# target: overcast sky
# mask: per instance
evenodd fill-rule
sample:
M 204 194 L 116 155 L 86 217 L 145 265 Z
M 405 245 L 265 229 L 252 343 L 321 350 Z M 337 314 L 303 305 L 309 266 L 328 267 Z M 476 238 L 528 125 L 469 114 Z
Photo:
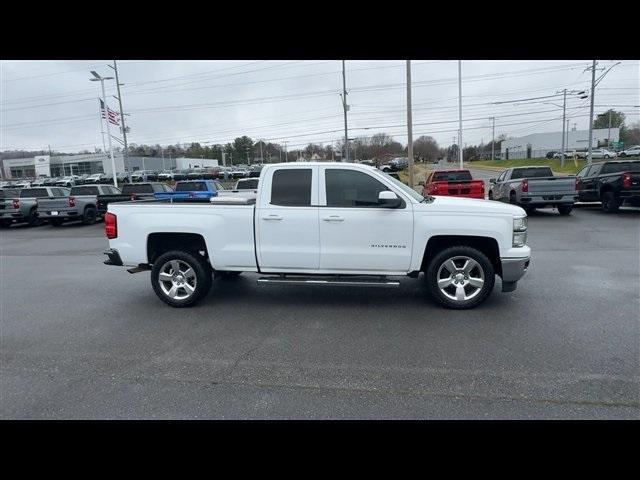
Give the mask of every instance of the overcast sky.
M 226 143 L 241 135 L 278 143 L 286 141 L 290 151 L 311 142 L 329 144 L 344 136 L 344 122 L 340 95 L 342 88 L 342 61 L 290 61 L 145 61 L 123 60 L 118 63 L 126 121 L 130 129 L 129 142 L 140 144 L 167 144 L 198 142 Z M 31 150 L 48 149 L 71 152 L 102 147 L 99 114 L 100 82 L 89 82 L 91 69 L 105 76 L 114 74 L 108 60 L 82 61 L 0 61 L 0 150 L 20 149 Z M 591 75 L 586 69 L 592 62 L 569 60 L 565 61 L 462 61 L 463 143 L 471 145 L 491 141 L 491 117 L 495 116 L 496 135 L 518 136 L 536 132 L 559 131 L 562 127 L 562 109 L 545 101 L 561 105 L 562 96 L 497 105 L 493 103 L 554 95 L 560 89 L 589 90 Z M 346 81 L 350 110 L 348 115 L 349 137 L 366 136 L 385 131 L 406 145 L 406 61 L 390 61 L 346 61 Z M 452 143 L 458 127 L 458 61 L 413 60 L 412 65 L 414 139 L 421 135 L 432 135 L 442 147 Z M 626 112 L 628 124 L 640 121 L 640 65 L 638 61 L 623 61 L 609 72 L 596 89 L 595 114 L 612 108 Z M 567 100 L 567 110 L 571 128 L 588 129 L 589 100 L 572 95 Z M 118 110 L 114 81 L 106 81 L 107 101 L 111 109 Z M 617 62 L 603 59 L 597 67 L 608 68 Z

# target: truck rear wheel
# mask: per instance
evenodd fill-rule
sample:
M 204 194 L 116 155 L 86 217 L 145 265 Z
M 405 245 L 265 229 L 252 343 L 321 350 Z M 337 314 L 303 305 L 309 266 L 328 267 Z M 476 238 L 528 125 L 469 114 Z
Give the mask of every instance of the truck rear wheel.
M 571 214 L 573 207 L 573 205 L 558 205 L 557 208 L 560 215 L 567 215 Z
M 495 270 L 491 262 L 485 254 L 475 248 L 461 245 L 447 248 L 436 254 L 429 264 L 426 273 L 426 280 L 431 295 L 446 308 L 455 309 L 467 309 L 474 308 L 485 300 L 493 289 L 495 281 Z
M 90 207 L 86 207 L 83 214 L 82 219 L 82 223 L 86 225 L 90 225 L 95 223 L 96 221 L 96 212 L 95 208 Z
M 601 200 L 602 210 L 607 213 L 614 213 L 618 211 L 619 207 L 619 203 L 615 196 L 614 192 L 608 191 L 603 194 Z
M 33 208 L 29 213 L 27 218 L 27 222 L 29 226 L 38 226 L 42 224 L 43 220 L 38 217 L 36 208 Z
M 173 307 L 179 308 L 192 306 L 204 297 L 211 288 L 212 278 L 210 267 L 199 254 L 181 251 L 170 251 L 163 254 L 155 260 L 151 272 L 151 282 L 155 293 L 162 301 Z

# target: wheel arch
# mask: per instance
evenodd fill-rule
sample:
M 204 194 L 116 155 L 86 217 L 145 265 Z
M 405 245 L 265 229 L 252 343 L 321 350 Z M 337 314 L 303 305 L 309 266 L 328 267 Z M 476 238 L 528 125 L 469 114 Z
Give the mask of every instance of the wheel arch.
M 501 275 L 502 273 L 498 241 L 495 238 L 482 236 L 452 235 L 437 235 L 428 239 L 421 264 L 420 270 L 424 272 L 426 271 L 432 258 L 439 252 L 446 248 L 459 245 L 475 248 L 485 254 L 491 262 L 497 275 Z
M 208 252 L 204 236 L 198 233 L 176 232 L 155 232 L 148 235 L 146 244 L 147 250 L 147 260 L 151 265 L 161 255 L 167 251 L 176 250 L 196 252 L 208 259 Z

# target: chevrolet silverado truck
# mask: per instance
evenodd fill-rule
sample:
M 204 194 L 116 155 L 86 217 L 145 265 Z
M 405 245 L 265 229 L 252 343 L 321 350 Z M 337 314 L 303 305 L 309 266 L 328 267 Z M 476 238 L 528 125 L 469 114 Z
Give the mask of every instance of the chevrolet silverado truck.
M 38 218 L 49 221 L 52 226 L 57 227 L 68 221 L 81 221 L 86 225 L 94 224 L 99 216 L 98 207 L 99 199 L 106 195 L 120 194 L 120 190 L 114 186 L 108 185 L 85 185 L 75 186 L 71 188 L 67 196 L 47 199 L 39 199 L 37 203 L 37 212 Z
M 211 288 L 213 275 L 223 278 L 245 272 L 258 272 L 258 285 L 288 284 L 398 287 L 397 276 L 417 277 L 423 271 L 430 294 L 446 308 L 470 309 L 483 302 L 493 290 L 496 274 L 502 278 L 502 292 L 512 292 L 529 267 L 531 250 L 527 245 L 527 215 L 521 207 L 483 200 L 449 197 L 426 197 L 373 167 L 358 164 L 310 162 L 271 164 L 262 168 L 257 196 L 216 196 L 206 203 L 129 202 L 110 204 L 105 219 L 105 232 L 109 242 L 106 265 L 127 266 L 130 273 L 150 270 L 153 290 L 161 300 L 173 307 L 191 306 L 203 298 Z
M 540 166 L 525 166 L 506 169 L 499 177 L 490 179 L 490 189 L 488 195 L 489 200 L 497 200 L 520 206 L 529 211 L 536 208 L 555 207 L 561 215 L 569 215 L 577 198 L 577 181 L 575 176 L 554 176 L 550 167 Z
M 107 195 L 103 195 L 98 198 L 98 203 L 97 207 L 99 215 L 104 216 L 110 203 L 140 200 L 155 200 L 154 194 L 158 192 L 169 192 L 173 191 L 171 187 L 161 182 L 145 182 L 143 183 L 130 183 L 122 185 L 121 193 Z
M 39 200 L 66 197 L 69 193 L 69 189 L 62 187 L 39 187 L 35 188 L 26 188 L 20 189 L 16 198 L 4 198 L 0 211 L 0 223 L 2 227 L 7 227 L 14 223 L 26 223 L 31 226 L 36 226 L 41 224 L 43 220 L 37 215 L 37 206 Z
M 485 195 L 485 188 L 483 180 L 473 180 L 470 170 L 438 170 L 430 173 L 423 185 L 423 196 L 432 195 L 436 195 L 457 196 L 471 198 L 484 199 Z
M 595 163 L 586 166 L 577 174 L 578 196 L 580 202 L 600 201 L 604 212 L 610 213 L 616 212 L 621 205 L 626 204 L 633 206 L 640 206 L 640 160 L 632 160 L 628 161 L 611 161 Z
M 212 197 L 217 196 L 219 191 L 223 191 L 224 189 L 223 185 L 218 180 L 188 180 L 176 182 L 175 191 L 163 192 L 158 192 L 154 194 L 154 198 L 161 200 L 168 200 L 172 201 L 181 200 L 203 200 L 207 201 Z

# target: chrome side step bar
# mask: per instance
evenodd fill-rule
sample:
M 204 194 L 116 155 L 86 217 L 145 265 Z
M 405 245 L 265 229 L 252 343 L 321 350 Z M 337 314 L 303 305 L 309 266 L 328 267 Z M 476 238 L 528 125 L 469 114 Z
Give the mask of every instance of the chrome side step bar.
M 261 277 L 257 279 L 257 284 L 288 284 L 321 285 L 336 286 L 334 285 L 351 286 L 380 287 L 399 287 L 401 282 L 386 279 L 386 277 L 380 277 L 380 279 L 367 278 L 339 277 L 340 276 L 332 277 L 276 276 L 270 276 L 268 277 Z

